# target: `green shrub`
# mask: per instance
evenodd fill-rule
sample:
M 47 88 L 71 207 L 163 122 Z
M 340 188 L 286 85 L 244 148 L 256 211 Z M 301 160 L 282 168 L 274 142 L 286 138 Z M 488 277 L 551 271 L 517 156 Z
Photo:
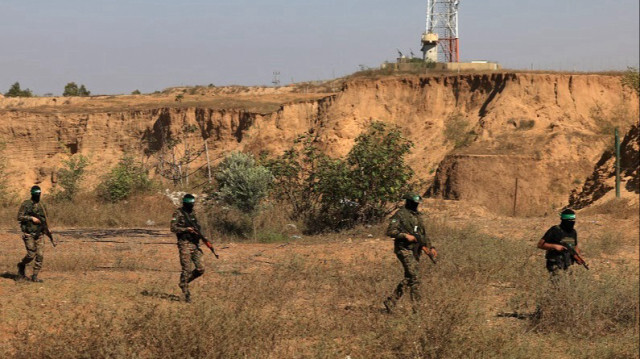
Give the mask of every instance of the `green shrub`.
M 63 190 L 54 192 L 54 198 L 61 200 L 73 200 L 75 196 L 78 192 L 80 183 L 85 174 L 85 170 L 89 163 L 88 158 L 82 155 L 73 156 L 63 162 L 64 167 L 57 171 L 58 184 Z
M 97 189 L 98 196 L 103 199 L 110 202 L 116 202 L 127 198 L 131 195 L 137 193 L 144 193 L 150 191 L 154 185 L 148 176 L 147 170 L 131 156 L 125 155 L 113 169 L 107 174 L 103 178 Z
M 366 131 L 356 138 L 354 146 L 345 159 L 333 159 L 321 153 L 317 145 L 317 137 L 309 133 L 297 140 L 293 147 L 277 159 L 269 162 L 268 166 L 275 177 L 275 193 L 277 199 L 291 203 L 293 210 L 292 219 L 302 218 L 309 232 L 321 232 L 329 229 L 336 230 L 352 227 L 357 224 L 375 223 L 382 219 L 392 210 L 390 203 L 397 201 L 410 186 L 409 181 L 413 173 L 403 158 L 414 145 L 403 136 L 398 128 L 390 128 L 384 123 L 374 121 Z
M 454 144 L 454 148 L 458 148 L 468 146 L 475 138 L 475 132 L 469 130 L 470 124 L 468 120 L 461 114 L 456 113 L 450 115 L 445 121 L 445 127 L 444 134 L 446 139 Z
M 20 86 L 19 82 L 15 82 L 10 88 L 4 95 L 7 97 L 32 97 L 33 95 L 31 90 L 29 89 L 22 90 Z
M 260 203 L 267 195 L 273 177 L 267 168 L 257 164 L 253 156 L 239 152 L 233 152 L 224 159 L 219 165 L 216 170 L 215 175 L 217 186 L 213 194 L 225 203 L 235 207 L 245 213 L 252 213 L 256 211 Z
M 216 186 L 211 188 L 209 191 L 212 196 L 222 202 L 239 210 L 243 213 L 251 217 L 252 224 L 261 202 L 268 195 L 270 186 L 273 180 L 271 172 L 264 166 L 257 164 L 253 156 L 239 152 L 233 152 L 226 157 L 218 166 L 215 172 Z M 255 235 L 255 227 L 253 231 Z
M 634 90 L 636 94 L 640 96 L 640 73 L 638 68 L 632 67 L 628 67 L 627 71 L 624 74 L 621 80 L 623 86 L 627 86 Z
M 133 95 L 139 95 L 142 93 L 137 89 L 133 91 L 130 93 Z

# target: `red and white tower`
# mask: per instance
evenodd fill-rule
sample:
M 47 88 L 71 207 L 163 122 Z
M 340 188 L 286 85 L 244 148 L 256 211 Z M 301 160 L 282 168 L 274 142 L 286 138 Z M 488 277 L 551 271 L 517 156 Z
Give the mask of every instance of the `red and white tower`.
M 433 45 L 437 44 L 438 48 L 437 55 L 438 62 L 459 62 L 459 45 L 458 22 L 458 12 L 459 0 L 427 0 L 426 30 L 422 37 L 423 50 L 425 59 L 429 57 L 427 51 L 433 51 Z

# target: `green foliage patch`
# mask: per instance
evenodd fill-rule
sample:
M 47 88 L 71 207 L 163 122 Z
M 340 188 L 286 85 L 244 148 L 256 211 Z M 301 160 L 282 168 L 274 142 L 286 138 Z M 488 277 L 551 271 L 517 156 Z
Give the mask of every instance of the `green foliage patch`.
M 350 228 L 358 224 L 377 223 L 393 210 L 392 203 L 397 201 L 411 187 L 410 182 L 413 172 L 404 159 L 414 145 L 403 136 L 399 129 L 380 122 L 373 122 L 366 131 L 356 138 L 354 146 L 345 158 L 331 158 L 322 153 L 318 146 L 318 139 L 314 134 L 309 133 L 297 139 L 293 147 L 278 158 L 267 163 L 275 178 L 275 194 L 277 199 L 290 203 L 293 208 L 292 219 L 303 219 L 309 233 Z
M 32 97 L 33 95 L 32 91 L 29 88 L 22 90 L 20 85 L 19 82 L 15 82 L 10 88 L 4 95 L 7 97 Z
M 89 163 L 89 159 L 81 154 L 76 156 L 72 156 L 67 160 L 62 161 L 63 163 L 63 167 L 57 171 L 58 185 L 63 189 L 55 192 L 53 197 L 59 200 L 72 201 L 80 189 L 80 183 L 85 175 L 85 170 Z
M 90 92 L 86 89 L 85 85 L 81 85 L 79 86 L 74 82 L 70 82 L 65 85 L 63 93 L 63 96 L 67 97 L 70 96 L 78 96 L 83 97 L 90 96 Z
M 97 188 L 98 196 L 103 199 L 110 202 L 117 202 L 125 199 L 133 194 L 149 192 L 153 187 L 153 182 L 149 179 L 147 171 L 142 164 L 138 162 L 130 155 L 125 155 L 120 160 L 118 164 L 108 173 L 104 176 Z

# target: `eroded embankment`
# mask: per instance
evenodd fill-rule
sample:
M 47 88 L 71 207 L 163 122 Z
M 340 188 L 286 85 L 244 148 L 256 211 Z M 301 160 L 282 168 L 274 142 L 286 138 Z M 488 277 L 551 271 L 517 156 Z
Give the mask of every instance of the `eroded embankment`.
M 222 100 L 217 95 L 187 96 L 179 106 L 149 105 L 139 108 L 126 106 L 119 100 L 119 110 L 80 104 L 73 112 L 30 108 L 27 103 L 18 107 L 0 106 L 0 140 L 6 143 L 5 155 L 12 174 L 10 182 L 15 187 L 23 188 L 35 182 L 51 188 L 55 181 L 55 170 L 68 153 L 80 153 L 92 159 L 90 184 L 126 151 L 136 154 L 152 167 L 158 153 L 177 140 L 198 149 L 207 143 L 212 161 L 216 161 L 229 151 L 238 150 L 277 155 L 287 148 L 296 136 L 311 129 L 319 135 L 320 145 L 332 156 L 346 155 L 359 133 L 372 121 L 378 120 L 398 125 L 415 146 L 408 159 L 419 179 L 426 183 L 436 179 L 429 192 L 432 196 L 469 201 L 499 212 L 512 206 L 513 183 L 516 177 L 522 180 L 522 206 L 530 207 L 521 213 L 541 213 L 566 203 L 568 193 L 588 175 L 609 141 L 608 129 L 615 123 L 626 131 L 638 114 L 638 99 L 631 91 L 622 87 L 618 76 L 589 75 L 493 73 L 446 76 L 415 76 L 349 80 L 335 93 L 282 103 L 274 107 L 278 94 L 269 93 L 269 106 L 260 106 L 260 96 L 247 92 L 242 94 L 243 103 L 256 103 L 254 108 L 238 106 L 229 95 Z M 203 156 L 191 164 L 195 169 L 205 160 Z
M 616 170 L 615 165 L 616 159 L 614 149 L 610 148 L 605 151 L 596 164 L 592 174 L 586 180 L 583 187 L 572 192 L 568 203 L 575 208 L 583 208 L 588 206 L 601 199 L 608 193 L 615 189 L 615 182 Z M 637 201 L 638 193 L 640 193 L 640 137 L 638 124 L 636 122 L 631 128 L 624 137 L 620 145 L 620 169 L 621 185 L 620 191 L 625 194 L 625 197 L 633 198 Z

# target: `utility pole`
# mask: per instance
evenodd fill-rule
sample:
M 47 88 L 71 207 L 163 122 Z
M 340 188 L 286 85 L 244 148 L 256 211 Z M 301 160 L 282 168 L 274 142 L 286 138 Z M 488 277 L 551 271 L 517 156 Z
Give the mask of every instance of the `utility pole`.
M 615 129 L 615 154 L 616 158 L 615 165 L 615 174 L 616 178 L 615 187 L 616 198 L 620 198 L 620 146 L 619 131 L 617 127 Z

